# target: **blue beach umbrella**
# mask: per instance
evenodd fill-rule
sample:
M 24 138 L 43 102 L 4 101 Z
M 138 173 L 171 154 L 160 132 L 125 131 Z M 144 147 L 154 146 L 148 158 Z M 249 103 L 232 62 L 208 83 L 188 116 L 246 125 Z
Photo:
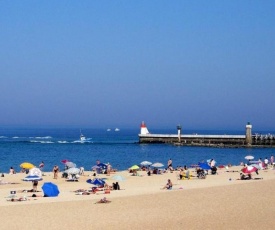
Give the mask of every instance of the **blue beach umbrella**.
M 107 169 L 107 165 L 102 163 L 98 163 L 100 164 L 97 164 L 97 166 L 103 169 Z
M 99 185 L 104 185 L 105 183 L 106 182 L 101 179 L 97 178 L 94 179 L 89 179 L 85 182 L 92 184 L 97 185 L 101 186 Z
M 45 182 L 42 187 L 42 188 L 44 195 L 45 196 L 50 197 L 54 197 L 58 196 L 59 192 L 58 186 L 55 184 L 51 182 Z
M 198 166 L 203 169 L 205 170 L 209 170 L 212 168 L 206 163 L 199 163 Z

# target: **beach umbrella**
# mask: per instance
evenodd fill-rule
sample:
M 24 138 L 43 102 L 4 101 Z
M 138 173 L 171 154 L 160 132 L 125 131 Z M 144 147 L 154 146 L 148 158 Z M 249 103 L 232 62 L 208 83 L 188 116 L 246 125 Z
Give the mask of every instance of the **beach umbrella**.
M 29 175 L 31 176 L 35 176 L 42 177 L 42 173 L 40 169 L 35 167 L 29 170 Z
M 70 161 L 66 159 L 60 161 L 65 164 L 66 163 Z
M 208 159 L 207 162 L 208 163 L 210 163 L 212 159 Z M 215 165 L 216 163 L 218 162 L 213 159 Z
M 22 180 L 24 181 L 39 181 L 44 180 L 40 177 L 35 175 L 29 175 Z
M 100 168 L 100 167 L 96 165 L 92 167 L 92 170 L 95 170 Z
M 152 163 L 148 161 L 144 161 L 140 163 L 140 165 L 145 166 L 153 165 L 152 164 Z
M 20 164 L 20 167 L 26 169 L 30 169 L 36 167 L 34 165 L 28 162 L 23 162 L 25 163 Z
M 116 175 L 112 177 L 112 179 L 118 181 L 122 181 L 126 180 L 123 176 L 119 175 Z
M 101 179 L 97 178 L 93 178 L 95 179 L 89 179 L 85 182 L 92 184 L 97 185 L 101 186 L 99 185 L 104 185 L 105 183 L 105 181 Z
M 70 168 L 64 172 L 68 173 L 66 174 L 79 174 L 80 173 L 80 169 L 78 168 Z
M 250 166 L 254 167 L 258 169 L 261 169 L 261 166 L 258 164 L 251 164 Z
M 138 165 L 134 165 L 129 169 L 135 170 L 139 169 L 139 166 Z
M 76 164 L 72 162 L 66 162 L 65 165 L 67 168 L 76 168 Z
M 206 163 L 199 163 L 198 166 L 202 169 L 206 170 L 210 170 L 212 168 Z
M 58 196 L 59 192 L 58 186 L 55 184 L 51 182 L 45 182 L 42 187 L 42 188 L 44 195 L 44 196 L 49 197 L 54 197 Z
M 98 167 L 105 169 L 107 169 L 107 165 L 102 163 L 97 164 Z
M 151 165 L 153 167 L 160 168 L 164 166 L 162 163 L 157 162 Z
M 253 160 L 255 158 L 253 156 L 249 155 L 244 158 L 247 160 Z
M 258 169 L 256 167 L 252 166 L 248 166 L 246 167 L 241 169 L 242 172 L 244 173 L 248 173 L 249 174 L 253 172 L 256 172 Z

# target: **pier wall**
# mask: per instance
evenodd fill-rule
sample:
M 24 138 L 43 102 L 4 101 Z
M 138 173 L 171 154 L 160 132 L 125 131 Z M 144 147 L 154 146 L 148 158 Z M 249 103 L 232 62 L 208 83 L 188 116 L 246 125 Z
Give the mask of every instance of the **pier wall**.
M 149 135 L 139 135 L 139 143 L 163 143 L 179 145 L 194 146 L 209 146 L 214 147 L 212 146 L 221 147 L 275 147 L 275 139 L 264 139 L 260 140 L 253 136 L 252 137 L 252 143 L 247 143 L 245 135 L 224 135 L 220 136 L 210 135 L 181 135 L 179 140 L 178 135 L 158 135 L 151 134 Z
M 139 134 L 139 143 L 167 143 L 176 145 L 197 146 L 222 147 L 275 147 L 275 135 L 268 134 L 266 135 L 257 135 L 259 134 L 252 135 L 252 126 L 249 122 L 246 126 L 246 130 L 245 135 L 196 135 L 198 134 L 192 135 L 185 135 L 181 134 L 181 127 L 177 126 L 178 130 L 178 134 L 150 134 L 148 131 L 144 123 L 143 122 L 141 129 L 146 128 L 147 133 L 141 131 L 141 134 Z

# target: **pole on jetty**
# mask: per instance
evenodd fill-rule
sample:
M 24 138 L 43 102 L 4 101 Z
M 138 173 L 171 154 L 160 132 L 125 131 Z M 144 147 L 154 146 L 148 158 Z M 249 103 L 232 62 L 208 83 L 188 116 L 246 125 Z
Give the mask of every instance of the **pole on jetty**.
M 178 135 L 178 142 L 181 142 L 181 127 L 182 129 L 181 125 L 177 125 Z
M 252 126 L 249 121 L 246 126 L 246 144 L 248 145 L 252 145 Z

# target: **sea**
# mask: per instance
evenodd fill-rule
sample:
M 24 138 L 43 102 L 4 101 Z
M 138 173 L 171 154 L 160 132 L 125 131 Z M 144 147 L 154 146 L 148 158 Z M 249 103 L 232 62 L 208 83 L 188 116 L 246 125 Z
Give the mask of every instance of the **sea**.
M 80 142 L 80 130 L 75 128 L 0 128 L 0 173 L 8 173 L 11 166 L 18 172 L 20 170 L 20 164 L 24 162 L 28 162 L 38 166 L 43 161 L 45 165 L 43 171 L 52 171 L 53 165 L 58 165 L 61 169 L 64 168 L 62 160 L 67 160 L 75 163 L 77 167 L 84 167 L 85 171 L 89 171 L 95 165 L 97 160 L 103 163 L 110 163 L 114 169 L 121 170 L 126 170 L 134 165 L 138 165 L 143 161 L 157 162 L 161 163 L 166 167 L 169 159 L 172 159 L 174 167 L 187 165 L 189 167 L 200 162 L 204 162 L 210 159 L 215 159 L 218 165 L 238 165 L 242 162 L 245 162 L 245 156 L 250 155 L 254 156 L 257 161 L 259 158 L 266 159 L 275 154 L 275 148 L 228 148 L 206 147 L 175 146 L 171 144 L 139 144 L 139 140 L 138 136 L 140 129 L 121 129 L 118 131 L 103 129 L 82 129 L 81 132 L 86 138 L 85 142 Z M 200 131 L 199 134 L 239 134 L 243 135 L 245 131 Z M 162 129 L 150 133 L 163 134 L 176 134 L 177 130 Z M 187 133 L 192 135 L 192 129 Z

